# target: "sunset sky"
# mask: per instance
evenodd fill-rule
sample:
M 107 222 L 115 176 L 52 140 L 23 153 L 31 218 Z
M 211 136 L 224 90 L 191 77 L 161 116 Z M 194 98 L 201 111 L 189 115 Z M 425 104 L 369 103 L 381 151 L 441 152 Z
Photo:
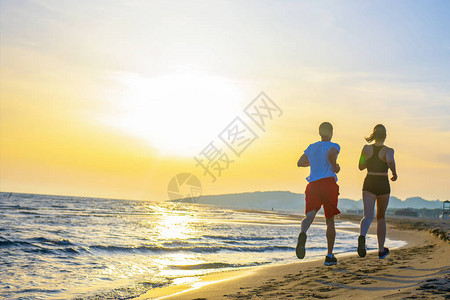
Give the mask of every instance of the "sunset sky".
M 304 193 L 308 169 L 297 168 L 296 162 L 308 145 L 318 140 L 318 125 L 326 120 L 334 125 L 334 141 L 341 145 L 339 182 L 341 197 L 360 199 L 364 174 L 357 167 L 360 151 L 375 124 L 382 123 L 387 127 L 387 145 L 395 149 L 399 180 L 391 185 L 393 195 L 402 199 L 417 196 L 430 200 L 450 198 L 450 38 L 450 1 L 98 1 L 0 1 L 0 137 L 0 191 L 151 200 L 166 200 L 168 183 L 175 174 L 186 172 L 195 174 L 201 181 L 204 194 L 281 190 Z M 240 117 L 259 137 L 238 157 L 224 147 L 233 162 L 214 183 L 194 161 L 212 140 L 220 145 L 218 136 L 236 117 Z M 244 108 L 263 91 L 284 113 L 268 121 L 264 132 L 244 114 Z

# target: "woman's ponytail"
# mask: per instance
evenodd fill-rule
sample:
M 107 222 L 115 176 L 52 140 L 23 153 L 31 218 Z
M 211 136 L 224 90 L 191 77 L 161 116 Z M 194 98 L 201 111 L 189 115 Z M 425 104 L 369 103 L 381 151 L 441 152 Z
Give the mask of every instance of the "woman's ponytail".
M 368 137 L 365 138 L 368 143 L 369 141 L 369 143 L 375 140 L 383 140 L 383 142 L 386 138 L 386 128 L 381 124 L 377 124 L 374 128 L 372 134 Z

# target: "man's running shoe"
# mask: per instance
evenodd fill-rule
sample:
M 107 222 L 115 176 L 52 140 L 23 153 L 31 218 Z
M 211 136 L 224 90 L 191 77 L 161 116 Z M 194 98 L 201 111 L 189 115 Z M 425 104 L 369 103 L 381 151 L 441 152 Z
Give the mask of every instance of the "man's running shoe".
M 378 252 L 379 259 L 384 259 L 389 253 L 389 249 L 385 247 L 383 251 L 382 252 Z
M 357 252 L 360 257 L 365 257 L 366 255 L 366 248 L 365 241 L 365 237 L 366 236 L 360 235 L 358 239 L 358 245 Z
M 331 258 L 328 254 L 325 259 L 324 265 L 329 266 L 335 265 L 337 264 L 337 260 L 335 256 L 333 255 L 335 254 L 331 254 Z
M 301 232 L 298 237 L 298 242 L 296 248 L 296 254 L 299 259 L 303 259 L 305 256 L 305 245 L 307 236 L 306 233 L 302 232 Z

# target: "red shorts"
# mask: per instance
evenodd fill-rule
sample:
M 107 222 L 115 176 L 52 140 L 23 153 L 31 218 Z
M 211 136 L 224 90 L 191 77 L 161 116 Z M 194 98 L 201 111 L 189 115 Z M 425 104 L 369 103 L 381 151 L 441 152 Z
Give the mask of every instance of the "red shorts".
M 305 213 L 315 209 L 316 211 L 320 210 L 321 206 L 323 205 L 325 216 L 327 218 L 329 218 L 340 213 L 339 209 L 337 207 L 339 191 L 339 187 L 336 182 L 334 177 L 329 177 L 314 181 L 309 183 L 306 188 L 305 195 L 305 203 L 306 201 Z

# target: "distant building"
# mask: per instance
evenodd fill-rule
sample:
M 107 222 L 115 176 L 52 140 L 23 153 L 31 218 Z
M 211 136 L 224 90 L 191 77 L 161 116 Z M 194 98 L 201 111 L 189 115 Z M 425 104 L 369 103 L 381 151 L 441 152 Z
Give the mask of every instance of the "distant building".
M 344 213 L 348 214 L 361 215 L 363 214 L 363 210 L 359 210 L 349 209 L 344 211 L 346 212 Z
M 448 200 L 447 200 L 443 202 L 443 205 L 441 218 L 444 219 L 449 219 L 450 217 L 450 201 Z
M 405 216 L 418 217 L 418 212 L 409 208 L 404 208 L 406 209 L 399 209 L 395 210 L 395 215 L 401 216 Z

